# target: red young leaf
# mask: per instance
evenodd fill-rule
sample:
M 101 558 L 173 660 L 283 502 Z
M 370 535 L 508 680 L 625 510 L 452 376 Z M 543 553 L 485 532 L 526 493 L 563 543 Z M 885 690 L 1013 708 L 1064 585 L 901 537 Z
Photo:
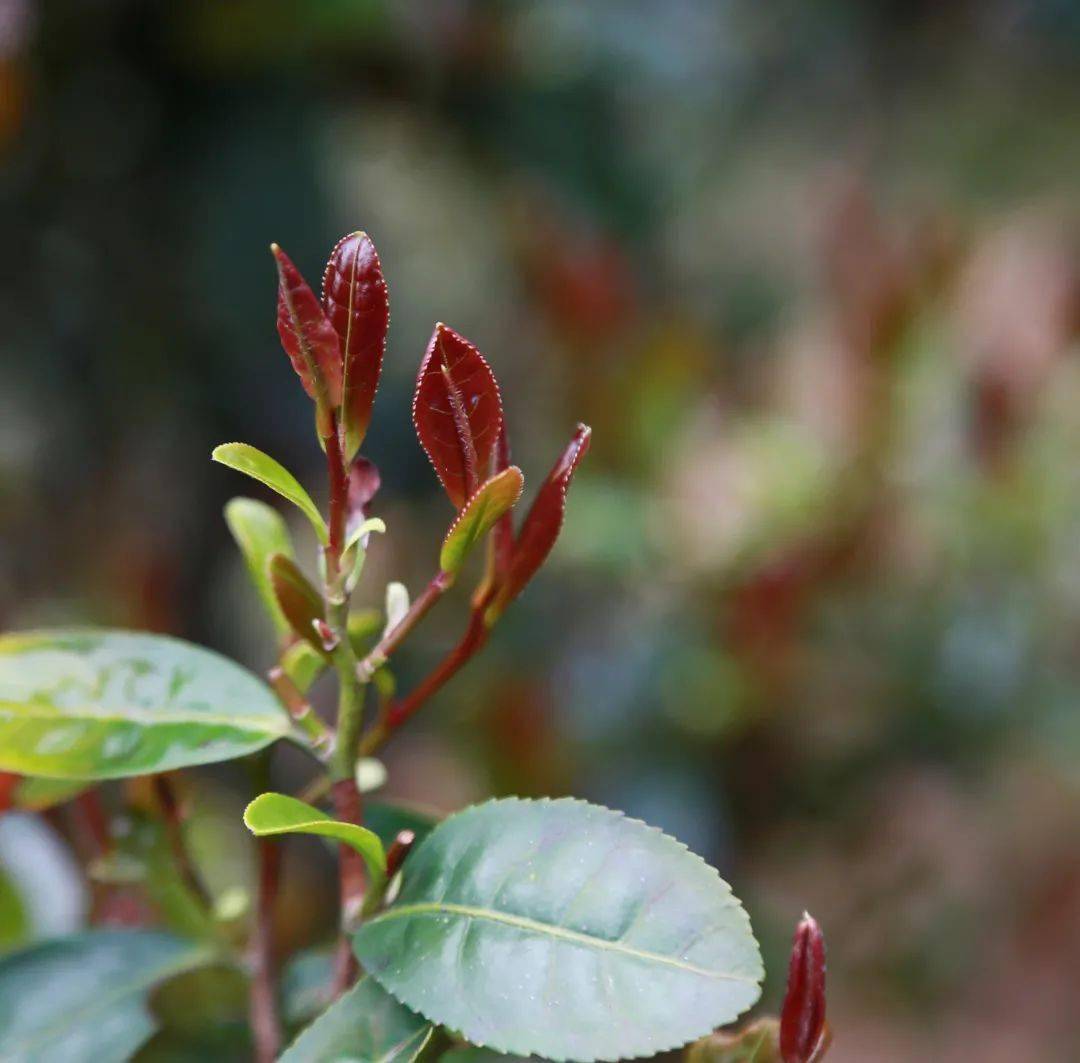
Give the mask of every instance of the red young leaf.
M 787 990 L 781 1014 L 780 1031 L 780 1050 L 784 1063 L 808 1063 L 817 1057 L 825 1031 L 825 977 L 826 967 L 824 937 L 817 922 L 805 912 L 795 932 L 789 967 Z
M 338 337 L 315 295 L 290 259 L 275 243 L 270 247 L 277 263 L 279 277 L 277 315 L 277 328 L 283 346 L 303 384 L 304 389 L 317 404 L 336 409 L 342 402 L 342 355 Z
M 567 492 L 575 471 L 588 449 L 592 430 L 584 424 L 579 424 L 571 440 L 549 473 L 538 493 L 515 541 L 508 569 L 491 610 L 492 619 L 498 616 L 510 601 L 520 593 L 546 559 L 556 541 L 561 530 L 565 514 Z
M 495 572 L 501 577 L 508 571 L 513 552 L 513 514 L 508 510 L 498 521 L 492 530 Z M 497 444 L 493 451 L 491 475 L 497 475 L 509 467 L 511 454 L 506 426 L 504 418 L 501 424 Z
M 356 453 L 368 428 L 384 356 L 389 317 L 388 293 L 379 258 L 370 237 L 364 232 L 354 232 L 342 238 L 332 251 L 323 276 L 322 305 L 340 340 L 344 359 L 342 417 L 345 434 L 345 460 Z
M 451 501 L 460 509 L 486 478 L 502 424 L 502 409 L 498 386 L 489 366 L 478 349 L 453 330 L 440 323 L 436 327 L 420 367 L 413 404 L 413 418 L 418 437 Z
M 381 485 L 381 478 L 377 466 L 367 458 L 359 457 L 353 463 L 349 473 L 347 494 L 346 539 L 350 538 L 353 531 L 367 518 L 369 506 Z
M 273 554 L 267 564 L 269 576 L 276 600 L 296 635 L 308 642 L 314 649 L 321 653 L 325 652 L 322 640 L 314 625 L 318 621 L 325 621 L 324 602 L 319 594 L 291 559 L 281 554 Z

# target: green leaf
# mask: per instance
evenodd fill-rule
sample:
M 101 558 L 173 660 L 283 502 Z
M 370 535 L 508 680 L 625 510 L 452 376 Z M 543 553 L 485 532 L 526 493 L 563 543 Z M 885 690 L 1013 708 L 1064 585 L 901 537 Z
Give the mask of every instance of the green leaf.
M 390 996 L 373 979 L 365 977 L 309 1026 L 280 1058 L 279 1063 L 338 1063 L 346 1060 L 361 1063 L 411 1063 L 426 1045 L 432 1033 L 431 1025 Z
M 294 552 L 286 523 L 277 511 L 265 503 L 251 499 L 238 497 L 231 500 L 225 507 L 226 522 L 243 556 L 253 583 L 280 636 L 289 631 L 289 625 L 274 596 L 267 571 L 267 563 L 272 555 L 279 554 L 293 559 Z
M 261 482 L 296 505 L 310 521 L 321 543 L 325 545 L 328 540 L 328 533 L 324 520 L 309 495 L 292 474 L 273 458 L 251 445 L 239 442 L 222 444 L 212 450 L 212 459 Z
M 322 597 L 291 559 L 281 554 L 275 554 L 269 559 L 267 567 L 268 577 L 275 597 L 282 613 L 297 636 L 306 641 L 315 651 L 325 655 L 326 651 L 313 625 L 316 620 L 325 620 L 325 609 Z
M 149 992 L 159 982 L 208 961 L 206 947 L 185 942 L 166 933 L 137 930 L 100 930 L 38 944 L 0 960 L 0 1057 L 7 1063 L 98 1063 L 126 1059 L 153 1034 L 156 1025 L 146 1005 Z
M 30 811 L 43 811 L 69 800 L 90 787 L 92 783 L 86 780 L 61 779 L 37 777 L 24 777 L 17 783 L 13 796 L 13 804 L 18 808 Z
M 170 637 L 94 629 L 61 629 L 0 636 L 0 770 L 75 780 L 103 779 L 151 773 L 235 758 L 261 749 L 287 733 L 291 723 L 269 688 L 245 669 L 210 651 Z
M 354 590 L 361 577 L 366 559 L 366 549 L 367 537 L 372 533 L 386 533 L 385 523 L 380 518 L 369 518 L 361 523 L 350 535 L 346 543 L 344 562 L 349 571 L 346 581 L 346 590 L 349 594 Z
M 496 1052 L 488 1048 L 469 1045 L 448 1050 L 439 1057 L 440 1063 L 540 1063 L 541 1057 L 507 1054 Z
M 457 573 L 474 545 L 482 539 L 499 519 L 512 508 L 521 496 L 524 481 L 521 470 L 515 466 L 510 466 L 489 479 L 479 487 L 456 517 L 445 538 L 440 555 L 440 568 L 447 573 Z
M 472 807 L 443 821 L 408 860 L 398 901 L 358 928 L 355 949 L 366 970 L 405 1004 L 437 1023 L 459 1031 L 471 1042 L 504 1052 L 585 1061 L 650 1055 L 686 1043 L 737 1017 L 758 999 L 763 974 L 760 955 L 745 912 L 716 872 L 674 839 L 617 812 L 571 799 L 530 801 L 513 798 Z
M 319 676 L 327 666 L 327 661 L 324 655 L 318 652 L 306 641 L 295 641 L 283 652 L 281 658 L 281 666 L 292 681 L 302 693 L 306 694 Z
M 750 1024 L 742 1030 L 729 1033 L 719 1032 L 699 1040 L 687 1049 L 685 1057 L 686 1063 L 782 1063 L 779 1045 L 779 1022 L 772 1018 L 763 1018 Z
M 257 836 L 267 836 L 288 833 L 308 833 L 330 838 L 350 846 L 362 856 L 373 879 L 380 880 L 385 877 L 386 864 L 383 846 L 376 833 L 363 827 L 329 818 L 319 810 L 299 800 L 286 795 L 271 792 L 259 795 L 247 807 L 244 813 L 244 824 Z

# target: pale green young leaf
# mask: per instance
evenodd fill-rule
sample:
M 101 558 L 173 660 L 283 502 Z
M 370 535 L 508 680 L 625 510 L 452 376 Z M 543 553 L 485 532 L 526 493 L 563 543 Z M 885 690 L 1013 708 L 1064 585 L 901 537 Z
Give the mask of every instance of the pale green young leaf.
M 290 627 L 274 596 L 267 572 L 267 564 L 270 557 L 277 553 L 294 559 L 294 551 L 286 523 L 277 511 L 265 503 L 252 499 L 238 497 L 231 500 L 225 507 L 226 522 L 243 556 L 252 581 L 261 600 L 272 620 L 279 636 L 288 632 Z
M 470 1041 L 503 1052 L 565 1060 L 612 1060 L 652 1054 L 679 1046 L 735 1019 L 758 999 L 763 973 L 760 954 L 745 911 L 716 872 L 674 839 L 612 810 L 570 799 L 530 801 L 512 798 L 473 807 L 444 820 L 409 857 L 401 893 L 394 903 L 359 926 L 353 942 L 364 969 L 399 999 L 435 1023 L 461 1032 Z
M 321 543 L 325 545 L 328 540 L 328 532 L 323 518 L 309 495 L 296 478 L 277 461 L 255 447 L 245 443 L 234 442 L 219 445 L 212 451 L 212 459 L 259 481 L 296 505 L 310 521 Z
M 366 828 L 336 820 L 302 801 L 284 794 L 269 792 L 258 796 L 244 809 L 244 823 L 255 836 L 269 836 L 291 833 L 307 833 L 329 838 L 350 846 L 362 856 L 374 881 L 385 878 L 386 864 L 385 853 L 378 835 Z
M 62 629 L 0 635 L 0 770 L 72 780 L 93 780 L 137 775 L 232 759 L 259 750 L 290 732 L 291 722 L 268 687 L 244 668 L 209 650 L 170 637 L 93 629 Z
M 326 657 L 317 651 L 306 641 L 299 640 L 289 645 L 281 657 L 281 666 L 302 694 L 306 694 L 319 676 L 327 667 Z
M 432 1025 L 397 1001 L 372 979 L 366 976 L 315 1020 L 280 1057 L 279 1063 L 343 1063 L 411 1063 L 426 1045 L 432 1034 Z
M 521 470 L 515 466 L 510 466 L 492 477 L 479 487 L 456 517 L 445 538 L 440 555 L 440 568 L 447 573 L 458 573 L 471 550 L 490 530 L 499 519 L 511 509 L 521 496 L 524 482 Z

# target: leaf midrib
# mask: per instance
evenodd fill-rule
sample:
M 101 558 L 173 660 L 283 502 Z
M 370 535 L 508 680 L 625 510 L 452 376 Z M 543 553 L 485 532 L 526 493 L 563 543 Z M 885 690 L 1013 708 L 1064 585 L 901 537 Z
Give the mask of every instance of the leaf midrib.
M 670 956 L 635 948 L 618 940 L 612 941 L 511 913 L 448 902 L 424 902 L 393 907 L 367 922 L 366 926 L 412 915 L 439 914 L 450 914 L 497 923 L 540 934 L 603 951 L 609 951 L 644 961 L 672 967 L 683 972 L 714 979 L 740 982 L 757 986 L 760 980 L 745 976 L 710 970 Z

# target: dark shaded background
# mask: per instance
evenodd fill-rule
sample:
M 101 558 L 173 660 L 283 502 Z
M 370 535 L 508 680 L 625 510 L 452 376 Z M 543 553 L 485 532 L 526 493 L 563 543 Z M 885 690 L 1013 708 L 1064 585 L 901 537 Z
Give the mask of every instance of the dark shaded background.
M 1080 1040 L 1080 709 L 1080 268 L 1076 190 L 1080 156 L 1080 5 L 1068 0 L 933 3 L 667 0 L 661 4 L 224 0 L 214 3 L 2 0 L 0 25 L 0 623 L 9 628 L 83 620 L 173 632 L 266 666 L 270 639 L 219 514 L 225 500 L 248 486 L 207 459 L 214 443 L 241 438 L 273 453 L 315 488 L 323 481 L 308 405 L 276 340 L 270 240 L 279 240 L 314 281 L 335 238 L 358 226 L 374 235 L 391 289 L 392 322 L 386 371 L 366 452 L 382 467 L 388 536 L 373 548 L 359 603 L 378 605 L 388 578 L 422 587 L 451 512 L 415 440 L 408 415 L 413 375 L 434 320 L 447 320 L 487 353 L 502 383 L 515 456 L 534 487 L 579 418 L 594 425 L 594 447 L 572 491 L 569 524 L 551 563 L 501 625 L 489 649 L 390 753 L 391 791 L 449 809 L 489 793 L 579 793 L 659 824 L 716 863 L 746 903 L 767 954 L 767 1005 L 779 999 L 788 935 L 805 906 L 828 934 L 836 1061 L 1073 1059 Z M 401 684 L 413 682 L 461 630 L 465 596 L 443 606 L 402 658 Z

